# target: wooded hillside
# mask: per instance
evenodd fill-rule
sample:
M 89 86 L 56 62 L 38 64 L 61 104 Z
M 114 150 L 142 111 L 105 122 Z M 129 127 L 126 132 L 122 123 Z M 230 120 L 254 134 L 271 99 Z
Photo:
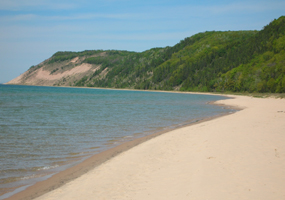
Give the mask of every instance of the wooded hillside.
M 230 31 L 224 32 L 216 31 L 199 33 L 191 37 L 185 38 L 173 47 L 155 48 L 140 53 L 134 52 L 112 50 L 106 51 L 100 50 L 77 52 L 57 52 L 51 58 L 36 66 L 31 67 L 28 74 L 33 74 L 37 75 L 36 70 L 42 69 L 50 72 L 50 76 L 59 74 L 63 74 L 65 70 L 70 70 L 85 63 L 84 67 L 88 66 L 91 69 L 83 75 L 79 76 L 75 73 L 66 77 L 61 76 L 61 79 L 51 84 L 55 86 L 65 85 L 74 86 L 146 89 L 173 90 L 190 91 L 209 91 L 260 92 L 285 93 L 285 17 L 283 16 L 278 19 L 273 21 L 260 31 Z M 25 79 L 28 76 L 23 76 L 18 84 L 26 84 Z

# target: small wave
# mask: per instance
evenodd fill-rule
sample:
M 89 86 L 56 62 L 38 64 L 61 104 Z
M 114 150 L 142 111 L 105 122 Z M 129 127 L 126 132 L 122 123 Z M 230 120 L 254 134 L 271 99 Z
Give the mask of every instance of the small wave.
M 27 176 L 21 177 L 20 180 L 26 180 L 40 178 L 47 176 L 50 174 L 53 174 L 51 173 L 44 173 L 42 174 L 34 174 Z
M 52 165 L 54 166 L 50 166 L 36 167 L 32 168 L 32 171 L 39 171 L 53 169 L 57 167 L 59 167 L 59 165 Z
M 38 169 L 38 171 L 41 170 L 46 170 L 53 169 L 57 167 L 59 167 L 59 165 L 56 165 L 52 166 L 46 166 Z
M 40 176 L 38 176 L 34 174 L 30 176 L 26 176 L 19 179 L 21 180 L 26 180 L 39 177 Z

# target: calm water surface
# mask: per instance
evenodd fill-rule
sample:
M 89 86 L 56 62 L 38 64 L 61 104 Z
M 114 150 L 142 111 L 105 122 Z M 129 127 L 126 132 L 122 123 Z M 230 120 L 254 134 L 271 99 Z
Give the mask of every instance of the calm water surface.
M 225 113 L 230 111 L 217 106 L 206 104 L 208 102 L 226 98 L 217 96 L 170 93 L 138 91 L 107 90 L 101 89 L 69 88 L 22 86 L 0 85 L 0 195 L 17 187 L 32 184 L 56 172 L 74 164 L 91 155 L 135 137 L 139 137 L 159 131 L 165 128 L 174 128 L 180 125 L 190 123 L 203 118 Z

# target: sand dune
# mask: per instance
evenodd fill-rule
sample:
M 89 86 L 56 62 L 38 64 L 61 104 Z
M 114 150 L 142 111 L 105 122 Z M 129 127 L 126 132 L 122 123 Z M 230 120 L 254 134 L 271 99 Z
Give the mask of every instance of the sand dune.
M 6 83 L 9 84 L 18 84 L 37 85 L 48 85 L 52 86 L 57 83 L 61 82 L 62 85 L 69 85 L 71 81 L 72 82 L 73 82 L 78 78 L 82 77 L 87 74 L 93 73 L 100 68 L 100 65 L 94 68 L 91 64 L 85 63 L 82 64 L 77 66 L 69 70 L 68 70 L 61 72 L 52 73 L 48 70 L 44 70 L 44 66 L 31 72 L 28 71 L 24 73 L 18 77 Z M 73 63 L 77 62 L 78 58 L 79 57 L 77 57 L 70 61 Z
M 43 70 L 43 68 L 40 68 L 37 72 L 36 79 L 47 80 L 58 80 L 62 78 L 67 76 L 86 72 L 91 69 L 92 65 L 87 63 L 84 63 L 80 65 L 71 69 L 72 70 L 65 71 L 62 73 L 52 74 L 48 71 Z

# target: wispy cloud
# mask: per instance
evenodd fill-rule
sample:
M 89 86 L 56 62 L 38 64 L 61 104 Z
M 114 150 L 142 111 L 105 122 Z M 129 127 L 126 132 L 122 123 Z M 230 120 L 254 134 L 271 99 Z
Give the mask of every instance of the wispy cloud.
M 20 21 L 57 21 L 80 20 L 86 20 L 103 19 L 124 20 L 142 19 L 141 18 L 142 16 L 138 14 L 126 14 L 128 13 L 118 14 L 98 13 L 97 14 L 89 13 L 84 13 L 82 14 L 62 15 L 53 15 L 49 16 L 34 14 L 24 14 L 12 15 L 0 16 L 0 21 L 4 21 L 8 22 L 15 21 L 13 22 Z
M 285 1 L 280 1 L 276 2 L 272 1 L 261 1 L 257 3 L 255 2 L 250 1 L 246 2 L 238 2 L 226 3 L 218 5 L 197 5 L 185 4 L 184 6 L 178 5 L 180 6 L 165 7 L 159 8 L 165 12 L 166 13 L 171 17 L 177 18 L 182 16 L 187 17 L 208 17 L 212 15 L 223 15 L 230 14 L 253 13 L 270 12 L 279 11 L 285 11 Z
M 210 6 L 202 7 L 198 8 L 198 9 L 213 13 L 214 14 L 222 14 L 233 13 L 248 12 L 254 12 L 252 13 L 268 11 L 281 10 L 285 10 L 285 1 L 281 2 L 274 2 L 268 1 L 270 2 L 264 2 L 260 1 L 262 2 L 256 3 L 248 2 L 227 4 L 218 6 Z
M 111 14 L 105 13 L 107 14 L 101 13 L 94 14 L 92 13 L 86 13 L 84 14 L 79 14 L 67 16 L 41 16 L 42 19 L 47 20 L 81 20 L 98 19 L 130 19 L 136 16 L 132 14 Z
M 146 10 L 123 12 L 119 10 L 113 13 L 99 12 L 96 13 L 90 12 L 85 13 L 81 10 L 74 13 L 59 13 L 51 15 L 33 14 L 33 11 L 27 14 L 21 14 L 1 16 L 0 21 L 30 21 L 34 20 L 39 21 L 39 20 L 54 21 L 83 20 L 103 19 L 124 20 L 157 20 L 161 19 L 164 20 L 169 19 L 174 20 L 179 19 L 183 19 L 191 17 L 207 17 L 214 15 L 234 14 L 235 13 L 239 14 L 245 12 L 249 13 L 250 12 L 254 13 L 278 10 L 282 10 L 285 11 L 285 1 L 281 2 L 266 2 L 262 1 L 258 4 L 251 2 L 229 3 L 230 4 L 204 6 L 198 5 L 172 6 L 167 6 L 153 7 L 152 9 Z M 53 0 L 28 0 L 30 1 L 22 0 L 0 0 L 0 10 L 8 10 L 30 8 L 34 9 L 39 7 L 47 9 L 71 9 L 79 6 L 71 2 L 71 3 L 58 2 Z
M 1 16 L 0 19 L 0 23 L 1 21 L 4 22 L 10 22 L 21 21 L 19 22 L 24 21 L 29 21 L 37 19 L 38 16 L 34 14 L 20 14 L 18 15 L 11 15 Z
M 78 5 L 74 3 L 71 2 L 67 3 L 63 3 L 58 1 L 50 0 L 6 0 L 0 0 L 0 10 L 13 11 L 24 10 L 29 9 L 33 9 L 35 8 L 43 10 L 49 9 L 58 10 L 64 10 L 73 9 L 77 7 Z

